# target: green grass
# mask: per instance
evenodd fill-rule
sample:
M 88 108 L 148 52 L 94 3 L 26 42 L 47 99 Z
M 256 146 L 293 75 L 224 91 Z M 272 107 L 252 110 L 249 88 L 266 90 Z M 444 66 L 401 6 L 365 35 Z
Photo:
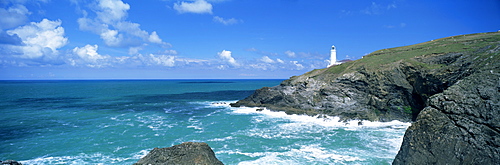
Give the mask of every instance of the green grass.
M 389 69 L 394 66 L 398 66 L 399 63 L 408 63 L 414 66 L 422 67 L 428 69 L 439 69 L 447 66 L 446 65 L 440 64 L 431 64 L 419 62 L 416 58 L 419 57 L 432 56 L 453 53 L 460 53 L 479 56 L 489 55 L 486 53 L 482 54 L 474 53 L 476 51 L 484 47 L 491 46 L 496 46 L 500 44 L 500 32 L 492 32 L 490 33 L 481 33 L 455 36 L 438 39 L 418 44 L 394 48 L 382 49 L 369 54 L 358 60 L 348 62 L 325 69 L 317 69 L 307 73 L 303 76 L 312 77 L 316 77 L 324 73 L 329 75 L 328 77 L 340 75 L 357 70 L 364 69 L 368 71 L 373 71 Z M 498 54 L 492 58 L 499 59 Z M 482 57 L 486 59 L 491 57 Z
M 404 105 L 403 110 L 405 113 L 412 114 L 413 112 L 413 108 L 410 106 L 405 106 Z

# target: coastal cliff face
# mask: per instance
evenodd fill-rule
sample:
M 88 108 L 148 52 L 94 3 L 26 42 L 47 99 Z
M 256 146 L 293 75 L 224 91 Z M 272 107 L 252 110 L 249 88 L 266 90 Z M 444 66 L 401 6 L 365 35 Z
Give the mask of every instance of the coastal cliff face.
M 432 96 L 429 100 L 429 105 L 422 110 L 418 117 L 416 122 L 409 127 L 405 134 L 403 143 L 399 152 L 392 164 L 498 164 L 500 161 L 500 131 L 500 68 L 497 63 L 496 67 L 492 67 L 490 71 L 481 72 L 470 76 L 450 87 L 442 93 Z
M 349 62 L 328 68 L 315 70 L 300 76 L 296 76 L 284 81 L 278 86 L 259 89 L 252 95 L 231 105 L 236 106 L 266 107 L 272 110 L 281 111 L 291 114 L 325 115 L 338 116 L 343 120 L 360 119 L 374 121 L 388 121 L 392 120 L 415 121 L 405 134 L 403 144 L 393 164 L 478 164 L 482 163 L 493 164 L 500 162 L 500 82 L 500 33 L 482 33 L 449 37 L 414 45 L 376 51 L 359 60 Z
M 359 119 L 374 121 L 389 121 L 393 120 L 408 121 L 414 121 L 421 110 L 425 108 L 431 96 L 442 92 L 459 81 L 473 74 L 482 70 L 485 65 L 500 65 L 492 61 L 498 60 L 500 33 L 486 33 L 451 37 L 410 46 L 379 50 L 370 54 L 359 60 L 352 61 L 328 68 L 314 70 L 300 76 L 296 76 L 284 81 L 278 86 L 259 89 L 250 96 L 231 105 L 234 106 L 266 107 L 271 110 L 282 111 L 291 114 L 302 114 L 315 115 L 322 114 L 341 117 L 342 120 Z

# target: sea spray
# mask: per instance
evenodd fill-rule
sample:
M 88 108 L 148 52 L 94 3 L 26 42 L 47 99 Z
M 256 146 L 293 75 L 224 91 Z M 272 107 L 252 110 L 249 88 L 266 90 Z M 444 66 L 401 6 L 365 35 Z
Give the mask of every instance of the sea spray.
M 412 124 L 398 121 L 384 122 L 375 122 L 360 120 L 341 121 L 339 117 L 326 116 L 289 115 L 284 112 L 271 111 L 265 108 L 245 107 L 227 107 L 231 115 L 248 115 L 253 116 L 251 120 L 254 125 L 266 125 L 269 127 L 256 127 L 248 129 L 227 138 L 211 139 L 214 141 L 236 141 L 234 137 L 242 137 L 247 136 L 249 140 L 254 139 L 261 139 L 267 141 L 273 141 L 282 145 L 263 144 L 262 151 L 249 152 L 245 152 L 241 149 L 233 150 L 222 150 L 216 153 L 231 155 L 239 155 L 247 157 L 249 160 L 239 162 L 239 164 L 308 164 L 312 163 L 329 164 L 333 163 L 338 164 L 345 164 L 372 163 L 376 162 L 385 163 L 390 163 L 396 154 L 401 144 L 404 131 Z M 213 104 L 209 106 L 226 106 L 226 104 Z M 282 143 L 287 140 L 289 143 Z

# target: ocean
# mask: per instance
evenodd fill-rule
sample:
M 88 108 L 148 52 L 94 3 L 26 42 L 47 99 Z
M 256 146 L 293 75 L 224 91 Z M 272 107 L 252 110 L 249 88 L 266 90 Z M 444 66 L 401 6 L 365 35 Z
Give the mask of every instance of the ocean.
M 228 105 L 252 94 L 256 88 L 277 86 L 283 80 L 67 80 L 61 81 L 52 80 L 48 81 L 0 81 L 0 160 L 13 159 L 25 164 L 133 164 L 155 147 L 168 147 L 185 142 L 206 142 L 214 151 L 218 159 L 226 164 L 390 164 L 399 150 L 405 130 L 411 124 L 397 121 L 387 122 L 375 122 L 361 121 L 363 125 L 358 125 L 359 121 L 341 122 L 335 117 L 322 118 L 302 115 L 287 115 L 283 112 L 259 111 L 252 107 L 233 108 Z

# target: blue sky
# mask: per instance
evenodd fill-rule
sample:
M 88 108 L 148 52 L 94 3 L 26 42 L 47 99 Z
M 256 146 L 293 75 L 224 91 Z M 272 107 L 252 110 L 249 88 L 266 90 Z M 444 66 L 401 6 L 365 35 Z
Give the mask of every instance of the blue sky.
M 491 32 L 500 30 L 500 1 L 496 0 L 445 0 L 441 1 L 427 0 L 416 1 L 404 0 L 377 0 L 371 1 L 323 0 L 143 0 L 1 0 L 0 4 L 0 79 L 207 79 L 230 78 L 241 79 L 270 78 L 282 79 L 301 74 L 314 69 L 323 68 L 328 65 L 330 46 L 334 44 L 337 48 L 337 59 L 358 59 L 371 52 L 381 49 L 409 45 L 449 36 L 483 32 Z

